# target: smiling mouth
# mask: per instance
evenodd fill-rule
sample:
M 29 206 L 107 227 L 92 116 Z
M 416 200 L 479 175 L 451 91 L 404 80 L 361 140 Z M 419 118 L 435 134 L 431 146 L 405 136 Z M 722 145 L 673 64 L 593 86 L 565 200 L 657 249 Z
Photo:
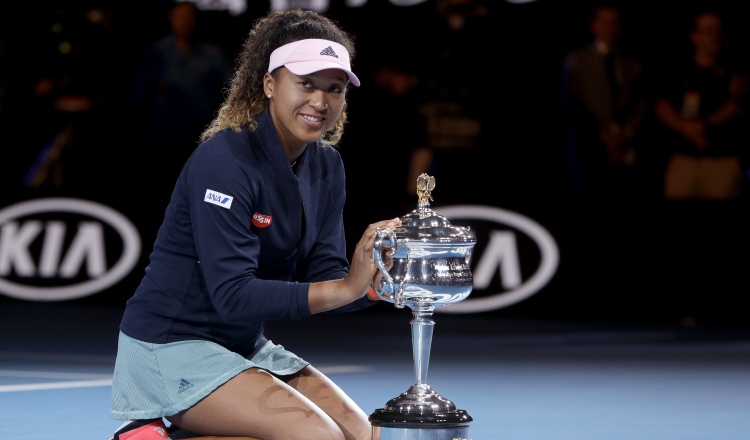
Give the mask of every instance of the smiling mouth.
M 325 118 L 321 117 L 315 117 L 307 115 L 301 115 L 307 120 L 313 122 L 320 122 Z

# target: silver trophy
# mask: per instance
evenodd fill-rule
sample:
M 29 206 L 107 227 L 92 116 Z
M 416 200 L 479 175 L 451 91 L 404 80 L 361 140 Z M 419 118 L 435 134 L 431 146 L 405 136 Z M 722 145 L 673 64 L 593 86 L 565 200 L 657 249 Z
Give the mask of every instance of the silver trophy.
M 402 225 L 394 230 L 378 228 L 374 244 L 373 256 L 382 276 L 374 287 L 378 296 L 400 308 L 407 306 L 412 310 L 411 328 L 415 378 L 415 384 L 398 396 L 388 401 L 384 407 L 376 410 L 369 417 L 372 427 L 372 440 L 468 440 L 468 427 L 473 420 L 466 411 L 457 409 L 454 403 L 437 393 L 426 383 L 434 324 L 432 317 L 435 307 L 451 304 L 464 300 L 472 292 L 473 280 L 469 265 L 471 252 L 476 242 L 474 234 L 466 227 L 453 226 L 447 219 L 430 209 L 431 193 L 435 186 L 435 178 L 422 173 L 417 180 L 418 208 L 402 218 Z

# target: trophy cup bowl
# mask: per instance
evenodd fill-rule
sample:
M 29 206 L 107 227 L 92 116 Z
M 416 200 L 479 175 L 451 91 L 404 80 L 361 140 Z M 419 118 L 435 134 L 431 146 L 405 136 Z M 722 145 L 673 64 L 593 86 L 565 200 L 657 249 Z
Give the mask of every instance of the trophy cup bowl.
M 453 402 L 434 391 L 426 382 L 434 323 L 432 317 L 435 307 L 448 305 L 464 300 L 472 292 L 473 280 L 469 265 L 472 250 L 477 240 L 469 228 L 454 226 L 443 216 L 430 209 L 431 192 L 436 184 L 433 177 L 422 174 L 417 181 L 419 200 L 417 209 L 401 218 L 402 224 L 398 229 L 377 229 L 374 243 L 373 256 L 381 275 L 374 288 L 380 298 L 400 308 L 409 307 L 412 311 L 411 328 L 415 375 L 415 384 L 398 396 L 388 401 L 384 407 L 375 411 L 369 418 L 373 427 L 373 440 L 414 440 L 418 439 L 445 440 L 468 439 L 468 426 L 473 419 L 463 410 L 458 410 Z M 390 261 L 386 264 L 386 253 Z

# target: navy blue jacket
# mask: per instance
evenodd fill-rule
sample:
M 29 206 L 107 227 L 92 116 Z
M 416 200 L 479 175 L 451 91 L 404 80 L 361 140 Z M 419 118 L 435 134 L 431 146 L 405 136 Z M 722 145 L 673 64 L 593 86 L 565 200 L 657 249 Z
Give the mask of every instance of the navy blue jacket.
M 272 320 L 296 320 L 311 314 L 308 302 L 308 283 L 343 278 L 348 272 L 343 216 L 345 197 L 345 173 L 339 153 L 332 147 L 319 143 L 309 144 L 297 163 L 295 176 L 266 109 L 258 118 L 258 130 L 236 133 L 227 129 L 198 146 L 186 163 L 177 181 L 156 239 L 142 282 L 127 303 L 120 329 L 129 336 L 146 342 L 161 343 L 198 339 L 212 341 L 245 356 L 253 355 L 265 341 L 263 321 Z M 364 297 L 334 312 L 355 310 L 374 304 Z

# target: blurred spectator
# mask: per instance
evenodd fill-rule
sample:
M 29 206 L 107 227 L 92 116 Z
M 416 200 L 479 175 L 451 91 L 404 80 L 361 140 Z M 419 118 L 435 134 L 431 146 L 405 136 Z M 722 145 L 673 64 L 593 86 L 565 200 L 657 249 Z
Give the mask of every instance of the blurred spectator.
M 465 80 L 467 71 L 490 73 L 497 69 L 489 67 L 494 58 L 487 55 L 488 48 L 481 44 L 492 32 L 489 22 L 490 11 L 486 4 L 479 0 L 437 0 L 434 7 L 436 16 L 427 21 L 428 25 L 420 34 L 430 40 L 421 42 L 415 51 L 417 72 L 413 72 L 420 81 L 421 102 L 419 110 L 425 123 L 424 127 L 415 127 L 414 130 L 424 130 L 424 144 L 415 146 L 411 156 L 405 191 L 411 196 L 416 197 L 416 180 L 420 174 L 427 173 L 436 178 L 440 203 L 450 203 L 452 194 L 464 202 L 468 187 L 481 175 L 477 167 L 482 164 L 478 150 L 483 128 L 483 118 L 495 117 L 484 110 L 489 102 L 487 80 Z
M 416 89 L 419 79 L 407 65 L 395 57 L 385 60 L 367 76 L 362 76 L 368 85 L 350 96 L 350 102 L 361 102 L 367 113 L 361 113 L 349 122 L 348 132 L 340 148 L 343 159 L 353 168 L 367 171 L 348 176 L 349 185 L 359 187 L 356 191 L 364 193 L 371 192 L 370 196 L 349 202 L 354 205 L 360 202 L 364 205 L 362 209 L 367 210 L 373 197 L 383 197 L 389 199 L 388 208 L 395 210 L 385 215 L 402 215 L 405 209 L 415 209 L 416 199 L 403 189 L 408 170 L 410 152 L 415 148 L 424 146 L 425 121 L 419 113 Z M 387 114 L 391 120 L 388 131 L 393 134 L 390 140 L 386 142 L 372 136 L 371 125 L 374 118 L 379 118 Z M 379 173 L 386 170 L 389 178 L 381 180 L 377 186 L 372 185 L 372 172 Z M 371 155 L 365 155 L 361 152 L 370 149 L 379 151 L 380 160 L 374 164 Z M 416 179 L 408 186 L 416 188 Z
M 222 92 L 233 72 L 233 66 L 219 46 L 200 39 L 198 35 L 199 12 L 193 2 L 177 2 L 172 4 L 167 13 L 169 34 L 147 46 L 144 52 L 136 77 L 133 98 L 136 115 L 145 120 L 140 121 L 147 130 L 150 157 L 156 157 L 156 171 L 166 186 L 170 185 L 176 178 L 184 162 L 197 145 L 199 135 L 213 117 L 213 113 L 222 101 Z M 165 187 L 166 192 L 170 192 L 171 188 Z
M 589 29 L 593 38 L 590 42 L 569 52 L 564 58 L 562 73 L 563 104 L 566 116 L 567 144 L 567 153 L 571 174 L 573 193 L 605 197 L 637 194 L 641 184 L 636 173 L 636 151 L 645 110 L 645 98 L 642 81 L 643 71 L 641 61 L 624 52 L 621 42 L 623 31 L 621 12 L 618 7 L 607 4 L 595 5 L 589 21 Z
M 377 38 L 359 38 L 358 43 L 359 53 L 380 53 L 386 48 L 400 48 L 388 51 L 388 56 L 363 57 L 357 63 L 363 85 L 347 95 L 351 107 L 359 110 L 350 114 L 347 131 L 339 150 L 349 169 L 364 171 L 351 173 L 346 179 L 355 193 L 367 195 L 347 203 L 355 204 L 362 203 L 362 213 L 370 209 L 373 198 L 387 198 L 388 203 L 382 206 L 391 213 L 383 215 L 400 215 L 416 207 L 416 193 L 410 194 L 405 191 L 410 155 L 414 149 L 424 146 L 426 125 L 419 111 L 421 78 L 419 74 L 422 60 L 406 42 L 412 39 L 409 35 L 415 31 L 414 23 L 433 11 L 433 5 L 427 4 L 411 7 L 402 7 L 386 2 L 369 2 L 365 7 L 349 10 L 350 19 L 362 23 L 361 35 L 377 35 Z M 381 119 L 388 114 L 387 142 L 372 135 L 372 122 Z M 371 17 L 389 17 L 389 26 L 394 31 L 383 33 L 379 32 L 382 22 Z M 378 178 L 378 185 L 373 185 L 373 173 L 383 176 L 383 172 L 387 172 L 387 178 Z M 378 159 L 373 163 L 373 157 L 362 151 L 378 151 Z M 363 217 L 362 227 L 369 224 Z M 415 181 L 408 186 L 417 186 Z
M 13 106 L 10 90 L 14 79 L 11 74 L 13 62 L 9 53 L 7 24 L 4 19 L 0 18 L 0 130 L 5 133 L 9 133 L 13 125 L 11 109 Z M 12 189 L 19 186 L 19 179 L 13 173 L 12 168 L 17 166 L 17 164 L 11 164 L 9 160 L 0 161 L 0 185 L 7 190 Z
M 6 46 L 6 38 L 5 33 L 0 28 L 0 123 L 3 123 L 2 127 L 5 127 L 4 123 L 7 113 L 7 98 L 9 83 L 9 74 L 10 66 Z
M 732 200 L 740 197 L 743 187 L 745 165 L 742 160 L 748 153 L 747 119 L 748 79 L 746 73 L 741 73 L 723 51 L 723 37 L 722 20 L 718 13 L 711 11 L 702 11 L 695 16 L 689 34 L 691 49 L 690 55 L 671 69 L 666 69 L 655 90 L 655 114 L 663 129 L 659 141 L 668 156 L 664 177 L 664 197 L 670 199 Z
M 747 77 L 738 66 L 739 58 L 732 59 L 733 54 L 744 58 L 744 53 L 725 52 L 723 21 L 718 12 L 705 10 L 692 16 L 685 33 L 686 51 L 676 51 L 677 60 L 666 59 L 654 86 L 654 114 L 658 129 L 654 134 L 655 146 L 663 151 L 666 159 L 663 175 L 663 197 L 671 202 L 661 216 L 662 229 L 658 234 L 667 258 L 663 258 L 660 274 L 668 284 L 667 292 L 671 292 L 675 309 L 683 325 L 695 325 L 713 312 L 705 300 L 707 291 L 714 296 L 733 295 L 732 272 L 740 269 L 746 228 L 743 224 L 746 220 L 744 203 L 731 203 L 740 199 L 743 187 L 742 159 L 750 147 L 747 131 Z
M 16 56 L 27 70 L 22 79 L 16 73 L 14 79 L 14 94 L 13 116 L 18 124 L 26 124 L 28 120 L 44 121 L 30 129 L 24 139 L 23 175 L 16 184 L 33 189 L 67 190 L 92 184 L 92 177 L 102 166 L 95 158 L 105 150 L 101 148 L 102 125 L 108 105 L 106 83 L 111 80 L 108 62 L 116 51 L 107 38 L 110 34 L 100 17 L 106 12 L 77 6 L 54 6 L 39 15 L 31 31 L 36 37 L 32 46 Z

